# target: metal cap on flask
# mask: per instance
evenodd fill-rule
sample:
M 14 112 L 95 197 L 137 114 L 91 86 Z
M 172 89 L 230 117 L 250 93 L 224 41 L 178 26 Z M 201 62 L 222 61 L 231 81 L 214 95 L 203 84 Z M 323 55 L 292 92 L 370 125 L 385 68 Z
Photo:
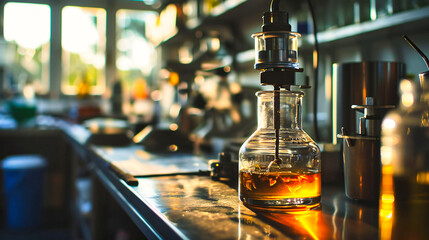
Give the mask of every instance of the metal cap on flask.
M 276 88 L 283 88 L 290 89 L 290 86 L 295 85 L 295 72 L 301 72 L 304 70 L 299 67 L 298 58 L 298 39 L 301 34 L 291 31 L 291 26 L 288 19 L 288 13 L 279 10 L 279 1 L 272 1 L 271 7 L 269 12 L 264 12 L 263 19 L 262 31 L 254 34 L 252 36 L 255 40 L 255 62 L 254 69 L 261 70 L 260 77 L 260 81 L 261 85 L 272 85 Z

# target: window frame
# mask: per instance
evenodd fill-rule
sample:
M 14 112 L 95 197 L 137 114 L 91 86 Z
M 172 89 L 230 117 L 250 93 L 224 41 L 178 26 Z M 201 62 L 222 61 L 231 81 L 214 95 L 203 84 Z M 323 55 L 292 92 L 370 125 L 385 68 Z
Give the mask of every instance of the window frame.
M 152 11 L 157 11 L 153 6 L 147 5 L 141 1 L 119 0 L 93 0 L 89 1 L 85 0 L 8 0 L 0 0 L 1 11 L 0 12 L 0 38 L 3 38 L 3 19 L 4 7 L 8 2 L 24 3 L 45 4 L 51 6 L 51 27 L 50 54 L 49 77 L 49 90 L 47 94 L 41 97 L 44 97 L 54 99 L 63 98 L 67 98 L 71 95 L 64 95 L 61 90 L 62 70 L 62 45 L 61 47 L 62 18 L 61 14 L 64 7 L 69 6 L 103 8 L 106 10 L 106 21 L 105 66 L 105 84 L 107 86 L 115 81 L 116 73 L 116 12 L 121 9 Z

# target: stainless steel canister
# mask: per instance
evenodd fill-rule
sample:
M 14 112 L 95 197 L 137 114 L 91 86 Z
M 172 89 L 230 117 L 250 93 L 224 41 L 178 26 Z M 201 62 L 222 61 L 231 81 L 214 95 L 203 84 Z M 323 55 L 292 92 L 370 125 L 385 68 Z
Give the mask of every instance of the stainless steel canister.
M 343 139 L 343 150 L 344 170 L 345 192 L 346 196 L 354 200 L 373 201 L 378 201 L 379 195 L 381 173 L 380 152 L 380 138 L 356 135 L 349 136 L 340 134 L 337 136 Z
M 405 77 L 405 64 L 397 62 L 385 62 L 375 61 L 373 62 L 364 62 L 334 63 L 333 67 L 333 136 L 336 140 L 337 133 L 341 133 L 341 127 L 345 127 L 349 133 L 358 133 L 356 125 L 356 112 L 350 108 L 353 105 L 364 105 L 366 97 L 373 97 L 375 106 L 388 105 L 397 105 L 399 99 L 398 88 L 400 80 Z

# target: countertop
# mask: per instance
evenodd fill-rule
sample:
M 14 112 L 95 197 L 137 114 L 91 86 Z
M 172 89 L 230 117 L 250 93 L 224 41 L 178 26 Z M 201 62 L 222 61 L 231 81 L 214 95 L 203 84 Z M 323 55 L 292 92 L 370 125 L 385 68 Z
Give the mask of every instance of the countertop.
M 141 155 L 142 147 L 138 145 L 111 147 L 88 145 L 86 142 L 90 134 L 80 126 L 67 123 L 63 121 L 49 121 L 45 119 L 45 127 L 38 128 L 42 130 L 56 128 L 62 130 L 76 151 L 87 158 L 87 163 L 98 178 L 145 236 L 150 239 L 378 239 L 378 207 L 377 203 L 358 202 L 348 199 L 344 193 L 344 186 L 340 183 L 323 184 L 321 205 L 319 209 L 299 212 L 265 212 L 247 208 L 239 201 L 236 184 L 211 180 L 210 176 L 202 176 L 195 172 L 187 174 L 147 176 L 137 177 L 138 186 L 130 186 L 114 172 L 109 167 L 113 157 L 119 153 L 126 159 L 135 156 Z M 174 154 L 163 156 L 157 161 L 161 164 L 171 158 L 178 158 Z M 197 159 L 196 162 L 204 162 L 204 159 Z
M 134 158 L 142 152 L 142 146 L 130 145 L 132 146 L 116 148 L 96 146 L 92 146 L 92 158 L 97 164 L 96 172 L 113 194 L 117 196 L 117 200 L 127 211 L 130 216 L 134 216 L 134 222 L 149 238 L 170 239 L 174 238 L 191 239 L 354 239 L 359 238 L 378 239 L 378 207 L 377 203 L 359 202 L 348 199 L 344 193 L 344 186 L 340 184 L 323 185 L 321 205 L 319 209 L 299 212 L 265 212 L 247 208 L 239 201 L 236 184 L 232 183 L 215 181 L 208 176 L 190 175 L 156 176 L 138 177 L 138 186 L 130 186 L 106 168 L 105 160 L 119 154 L 124 158 Z M 166 155 L 164 160 L 158 160 L 169 162 Z

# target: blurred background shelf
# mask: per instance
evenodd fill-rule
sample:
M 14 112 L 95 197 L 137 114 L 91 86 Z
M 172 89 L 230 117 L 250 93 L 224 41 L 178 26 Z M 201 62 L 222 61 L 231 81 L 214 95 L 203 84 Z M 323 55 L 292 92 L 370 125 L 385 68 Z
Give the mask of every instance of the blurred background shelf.
M 216 6 L 212 9 L 208 15 L 196 19 L 194 18 L 189 20 L 186 25 L 190 29 L 195 29 L 204 28 L 208 24 L 221 24 L 230 21 L 237 20 L 238 18 L 242 18 L 249 17 L 249 15 L 262 16 L 262 13 L 268 10 L 266 1 L 254 0 L 228 0 Z
M 373 21 L 367 21 L 359 24 L 355 24 L 323 31 L 317 34 L 318 40 L 320 45 L 331 43 L 335 43 L 339 41 L 352 38 L 357 39 L 366 37 L 370 35 L 377 36 L 385 35 L 387 33 L 406 33 L 410 29 L 420 28 L 424 29 L 427 25 L 427 22 L 429 18 L 429 7 L 423 7 L 423 8 L 397 13 L 377 19 Z M 314 43 L 314 37 L 311 33 L 302 38 L 302 48 L 310 48 Z
M 429 18 L 429 7 L 425 7 L 419 9 L 411 10 L 380 18 L 373 21 L 369 21 L 358 24 L 354 24 L 324 31 L 317 33 L 318 41 L 321 47 L 333 44 L 347 42 L 347 40 L 354 41 L 374 38 L 388 34 L 406 34 L 408 30 L 419 28 L 426 29 Z M 239 63 L 249 63 L 254 61 L 254 49 L 250 49 L 238 53 L 236 58 Z M 312 49 L 314 44 L 314 34 L 307 34 L 300 39 L 301 49 L 306 50 Z

